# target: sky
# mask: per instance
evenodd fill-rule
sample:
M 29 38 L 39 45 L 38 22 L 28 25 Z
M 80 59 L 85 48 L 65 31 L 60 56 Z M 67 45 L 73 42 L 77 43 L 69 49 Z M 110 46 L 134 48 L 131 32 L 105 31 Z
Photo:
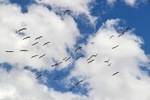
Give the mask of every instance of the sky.
M 92 100 L 150 100 L 149 89 L 150 91 L 150 45 L 149 38 L 150 28 L 149 30 L 150 22 L 150 0 L 0 0 L 0 49 L 0 100 L 47 100 L 45 99 L 54 100 Z M 69 10 L 65 14 L 65 10 Z M 25 50 L 27 51 L 20 51 Z

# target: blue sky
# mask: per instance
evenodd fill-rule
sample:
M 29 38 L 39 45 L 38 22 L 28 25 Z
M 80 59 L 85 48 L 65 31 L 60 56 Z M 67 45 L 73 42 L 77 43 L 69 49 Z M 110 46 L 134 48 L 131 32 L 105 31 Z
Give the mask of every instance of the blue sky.
M 83 100 L 100 100 L 98 99 L 106 100 L 110 99 L 115 100 L 133 100 L 131 99 L 140 100 L 149 100 L 148 92 L 144 93 L 138 93 L 139 90 L 145 91 L 145 88 L 150 88 L 149 84 L 149 63 L 150 45 L 149 38 L 150 28 L 149 30 L 150 22 L 150 6 L 147 0 L 140 2 L 137 0 L 134 3 L 129 0 L 118 1 L 114 0 L 95 0 L 93 3 L 92 0 L 87 0 L 84 2 L 76 0 L 75 7 L 72 2 L 61 1 L 58 5 L 55 1 L 44 2 L 46 1 L 22 0 L 10 0 L 8 4 L 11 8 L 8 6 L 0 2 L 4 16 L 0 16 L 0 21 L 2 20 L 3 29 L 0 31 L 3 38 L 0 45 L 3 47 L 2 52 L 6 51 L 7 49 L 14 50 L 14 54 L 1 53 L 0 55 L 5 57 L 1 58 L 0 67 L 2 74 L 1 76 L 5 76 L 11 80 L 4 79 L 0 80 L 4 86 L 0 86 L 0 99 L 19 100 L 15 98 L 24 98 L 21 100 L 36 100 L 38 95 L 40 100 L 50 98 L 53 100 L 63 100 L 62 97 L 68 96 L 67 100 L 72 100 L 76 99 Z M 24 32 L 25 36 L 17 35 L 15 31 L 22 27 L 28 27 Z M 40 61 L 38 58 L 30 59 L 31 55 L 36 54 L 41 55 L 46 52 L 46 56 Z M 98 53 L 98 57 L 92 58 L 96 61 L 88 64 L 85 60 L 92 55 Z M 120 38 L 116 38 L 126 27 L 132 28 Z M 29 45 L 36 42 L 34 38 L 43 35 L 42 39 L 38 39 L 38 46 L 33 47 Z M 25 54 L 16 52 L 23 48 L 29 48 L 30 52 Z M 71 9 L 71 13 L 64 16 L 60 13 L 66 9 Z M 19 87 L 24 80 L 28 81 L 26 86 L 20 90 Z M 51 44 L 44 47 L 40 46 L 44 42 L 51 40 Z M 119 49 L 113 52 L 110 48 L 119 44 Z M 52 68 L 51 65 L 61 61 L 63 64 Z M 115 71 L 120 71 L 119 75 L 110 79 Z M 103 61 L 107 59 L 111 59 L 110 62 L 112 65 L 108 67 L 108 64 Z M 31 36 L 31 40 L 21 41 L 26 36 Z M 75 52 L 73 50 L 81 45 L 82 49 Z M 63 61 L 62 57 L 72 57 L 67 61 Z M 5 90 L 7 86 L 9 91 L 13 91 L 8 94 Z M 73 81 L 70 88 L 67 86 L 70 81 Z M 39 79 L 35 79 L 39 74 L 43 74 Z M 72 91 L 68 91 L 72 86 L 76 87 Z M 31 93 L 28 93 L 28 89 L 34 93 L 32 98 Z M 111 35 L 115 35 L 113 39 L 108 40 Z M 75 84 L 82 79 L 84 80 L 78 85 Z M 14 76 L 17 83 L 10 79 Z M 81 55 L 84 55 L 78 60 L 75 58 Z M 13 34 L 7 37 L 7 36 L 11 31 Z M 109 87 L 112 83 L 115 87 Z M 21 7 L 21 12 L 18 11 L 19 7 Z M 21 74 L 16 77 L 15 73 Z M 137 82 L 138 83 L 136 87 L 133 85 Z M 59 75 L 59 77 L 55 80 L 53 79 Z M 18 93 L 25 93 L 25 96 Z M 98 18 L 93 23 L 94 18 Z M 145 41 L 142 45 L 140 41 Z M 96 42 L 91 46 L 91 42 Z M 125 84 L 124 80 L 128 80 Z M 16 95 L 11 99 L 12 95 Z M 68 5 L 72 3 L 72 6 Z M 5 31 L 7 35 L 4 35 Z M 116 92 L 113 92 L 115 88 Z M 100 95 L 96 94 L 100 92 Z M 131 97 L 130 93 L 133 93 Z M 127 92 L 130 94 L 125 94 Z

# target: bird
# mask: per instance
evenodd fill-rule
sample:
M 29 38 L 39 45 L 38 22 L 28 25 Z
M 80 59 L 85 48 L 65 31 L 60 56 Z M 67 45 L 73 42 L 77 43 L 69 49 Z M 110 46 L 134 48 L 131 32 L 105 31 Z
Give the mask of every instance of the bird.
M 5 51 L 9 53 L 15 52 L 13 51 Z
M 68 58 L 66 57 L 61 60 L 66 60 Z
M 111 60 L 109 59 L 103 62 L 107 63 Z
M 30 58 L 33 58 L 39 55 L 34 55 Z
M 20 32 L 27 29 L 28 28 L 22 28 L 17 31 Z
M 59 78 L 59 75 L 58 75 L 52 80 L 57 80 L 55 79 Z
M 69 87 L 71 85 L 73 81 L 70 81 L 68 84 Z
M 95 44 L 95 42 L 91 42 L 91 44 Z
M 32 37 L 28 36 L 24 38 L 22 39 L 24 40 Z
M 83 47 L 79 47 L 75 49 L 75 53 L 76 52 Z
M 109 64 L 107 65 L 110 66 L 111 66 L 112 63 L 111 63 Z
M 44 42 L 43 46 L 50 43 L 50 41 L 45 43 Z
M 40 42 L 36 42 L 31 45 L 33 46 L 39 43 Z
M 40 58 L 41 58 L 45 56 L 47 54 L 44 54 L 39 57 Z
M 120 72 L 115 72 L 112 76 L 116 75 Z
M 86 63 L 90 63 L 94 61 L 94 59 L 89 61 Z
M 34 39 L 37 40 L 43 37 L 44 36 L 40 36 L 36 38 Z
M 93 55 L 87 59 L 87 61 L 91 59 L 92 57 L 96 57 L 98 54 L 98 53 L 94 55 Z
M 25 49 L 21 49 L 23 50 L 20 50 L 20 52 L 25 51 L 23 52 L 27 52 L 29 51 Z
M 65 62 L 69 60 L 71 57 L 68 57 L 65 61 Z
M 68 12 L 72 11 L 70 10 L 65 10 L 64 13 L 64 15 Z
M 115 46 L 111 48 L 114 49 L 120 46 L 118 45 Z
M 109 39 L 113 38 L 115 35 L 112 35 L 112 37 L 111 35 Z
M 36 77 L 36 79 L 40 78 L 42 75 L 41 73 L 40 75 Z
M 77 85 L 79 84 L 84 81 L 82 80 L 80 80 L 80 81 L 75 84 Z
M 122 31 L 122 35 L 121 33 L 118 37 L 120 37 L 126 33 L 124 32 L 127 32 L 130 28 L 131 27 L 127 27 L 126 29 Z

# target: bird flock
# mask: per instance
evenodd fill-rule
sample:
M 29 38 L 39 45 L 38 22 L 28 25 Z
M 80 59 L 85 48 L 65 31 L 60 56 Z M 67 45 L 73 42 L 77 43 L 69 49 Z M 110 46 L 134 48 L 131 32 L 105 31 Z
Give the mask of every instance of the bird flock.
M 65 57 L 60 61 L 56 63 L 51 65 L 51 67 L 59 66 L 61 63 L 66 62 L 72 58 L 70 55 L 69 57 Z M 70 91 L 74 89 L 75 87 L 76 86 L 83 82 L 84 81 L 83 79 L 81 80 L 76 82 L 74 86 L 72 86 L 72 83 L 75 81 L 71 80 L 68 84 L 68 86 L 71 86 L 69 90 Z M 86 60 L 88 64 L 94 62 L 95 59 L 98 55 L 98 53 L 92 55 L 88 58 L 86 59 L 88 60 Z M 46 54 L 39 55 L 35 54 L 37 55 L 32 55 L 31 58 L 34 58 L 39 56 L 39 60 L 40 59 L 46 56 Z M 127 32 L 130 28 L 128 26 L 127 28 L 123 30 L 121 34 L 118 35 L 118 37 L 120 37 L 124 35 L 126 31 Z M 104 60 L 104 63 L 108 63 L 108 66 L 111 66 L 112 64 L 110 61 L 110 57 L 108 60 Z M 74 51 L 75 53 L 82 49 L 81 45 L 80 47 L 77 47 Z M 27 30 L 27 28 L 22 28 L 17 31 L 18 33 L 22 31 Z M 43 46 L 47 45 L 51 43 L 50 41 L 45 41 L 47 42 L 43 43 Z M 37 41 L 35 42 L 30 46 L 35 46 L 40 43 Z M 29 52 L 29 50 L 25 49 L 21 49 L 20 52 Z M 39 36 L 35 38 L 35 40 L 39 40 L 39 39 L 43 38 L 43 36 Z M 7 53 L 12 53 L 15 51 L 9 50 L 4 51 Z M 22 39 L 25 40 L 32 38 L 29 36 L 27 36 Z M 120 46 L 118 45 L 116 45 L 111 48 L 112 49 L 116 49 Z M 56 80 L 61 76 L 59 75 L 57 75 L 53 80 L 55 81 Z M 111 75 L 114 76 L 120 73 L 118 72 L 119 71 L 115 72 Z M 81 55 L 77 57 L 76 60 L 78 60 L 80 58 L 85 56 L 83 55 Z M 37 76 L 36 79 L 40 79 L 38 78 L 42 77 L 43 74 L 41 74 Z M 70 10 L 66 10 L 63 15 L 67 14 L 66 13 L 70 12 Z M 113 35 L 108 38 L 111 39 L 116 35 Z M 95 42 L 91 42 L 92 45 L 96 43 Z

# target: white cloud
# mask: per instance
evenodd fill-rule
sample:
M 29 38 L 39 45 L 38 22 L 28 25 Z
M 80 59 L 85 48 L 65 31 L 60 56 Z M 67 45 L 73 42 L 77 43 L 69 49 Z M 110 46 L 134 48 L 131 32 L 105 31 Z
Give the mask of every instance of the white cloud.
M 36 69 L 43 69 L 52 70 L 51 65 L 54 64 L 53 59 L 57 61 L 61 61 L 64 57 L 69 56 L 68 52 L 66 50 L 67 46 L 70 50 L 74 50 L 74 46 L 76 43 L 77 37 L 81 35 L 77 27 L 77 24 L 71 16 L 63 16 L 63 18 L 59 15 L 55 14 L 54 10 L 48 10 L 45 6 L 37 4 L 32 5 L 28 8 L 28 12 L 23 14 L 20 7 L 16 5 L 8 4 L 0 4 L 0 46 L 0 62 L 7 62 L 15 66 L 10 72 L 7 72 L 2 69 L 0 71 L 0 100 L 44 100 L 48 99 L 55 100 L 63 100 L 64 98 L 67 100 L 100 100 L 98 99 L 107 100 L 149 100 L 150 98 L 149 94 L 150 84 L 149 86 L 150 79 L 147 75 L 140 70 L 139 67 L 148 63 L 149 60 L 144 52 L 141 48 L 143 42 L 140 37 L 136 36 L 132 30 L 129 31 L 118 39 L 119 32 L 114 28 L 118 26 L 121 19 L 117 19 L 107 20 L 106 23 L 103 23 L 99 30 L 92 36 L 88 40 L 88 45 L 82 44 L 82 48 L 85 53 L 86 51 L 85 58 L 78 59 L 75 63 L 75 67 L 71 73 L 68 79 L 64 80 L 65 81 L 72 77 L 76 77 L 79 79 L 84 79 L 83 83 L 81 83 L 81 87 L 85 86 L 88 90 L 87 96 L 80 94 L 74 94 L 70 92 L 63 93 L 54 90 L 38 83 L 35 75 L 31 72 L 22 69 L 22 67 L 27 66 L 31 66 Z M 63 9 L 68 8 L 72 10 L 78 14 L 83 13 L 87 15 L 92 17 L 90 14 L 90 7 L 87 5 L 92 1 L 74 1 L 74 4 L 70 1 L 66 2 L 66 1 L 59 3 L 53 0 L 54 1 L 44 1 L 44 3 L 58 7 L 60 7 Z M 26 27 L 28 29 L 24 31 L 27 36 L 31 36 L 31 38 L 27 40 L 23 40 L 24 36 L 16 35 L 16 31 L 22 27 Z M 95 59 L 95 61 L 89 64 L 86 62 L 87 58 L 96 53 L 99 55 Z M 37 58 L 31 59 L 31 56 L 35 54 L 41 55 L 46 53 L 46 56 L 42 59 Z M 32 47 L 31 45 L 36 42 L 35 38 L 42 35 L 43 36 L 39 41 L 38 39 L 39 45 Z M 66 67 L 69 63 L 73 63 L 71 59 L 70 61 L 61 63 L 60 69 Z M 19 51 L 21 49 L 27 49 L 30 51 L 28 53 L 24 53 Z M 111 64 L 113 65 L 109 66 L 103 61 L 109 59 Z M 112 73 L 119 71 L 120 73 L 112 78 Z M 14 50 L 14 53 L 6 53 L 5 50 Z M 52 42 L 49 45 L 43 46 L 43 44 L 48 41 Z M 119 44 L 119 47 L 113 50 L 111 48 Z M 109 39 L 111 35 L 115 35 L 113 38 Z M 94 41 L 96 43 L 92 45 L 90 43 Z M 89 85 L 84 86 L 84 83 L 88 83 Z M 140 76 L 140 80 L 136 78 Z
M 69 56 L 69 55 L 66 50 L 67 47 L 71 49 L 73 49 L 73 45 L 75 44 L 76 39 L 79 35 L 79 30 L 78 32 L 77 26 L 73 19 L 69 16 L 65 16 L 63 20 L 61 17 L 57 15 L 52 11 L 50 11 L 45 7 L 37 5 L 32 5 L 29 9 L 28 13 L 22 14 L 19 7 L 15 5 L 0 5 L 0 11 L 1 13 L 0 18 L 1 22 L 0 25 L 1 29 L 0 32 L 1 37 L 0 38 L 0 44 L 2 49 L 0 51 L 0 56 L 4 56 L 0 58 L 1 62 L 5 62 L 6 61 L 12 64 L 17 64 L 18 66 L 22 66 L 22 67 L 27 65 L 36 68 L 48 68 L 48 70 L 53 63 L 54 65 L 53 58 L 57 61 L 61 61 L 65 56 Z M 25 40 L 22 39 L 26 36 L 20 36 L 15 32 L 18 30 L 23 27 L 25 27 L 28 29 L 24 31 L 26 35 L 27 36 L 31 36 L 31 39 Z M 45 54 L 47 55 L 42 59 L 37 58 L 31 59 L 31 56 L 36 54 L 40 55 Z M 35 38 L 42 35 L 43 37 L 39 40 L 37 41 L 40 43 L 35 46 L 31 46 L 32 44 L 36 42 Z M 21 48 L 22 49 L 27 49 L 30 51 L 27 53 L 20 52 Z M 48 41 L 52 42 L 49 45 L 43 46 L 43 44 Z M 7 50 L 12 50 L 15 52 L 13 53 L 9 53 L 11 54 L 4 52 Z M 63 63 L 63 67 L 64 67 L 68 64 L 67 63 Z M 21 24 L 24 23 L 26 24 Z
M 60 10 L 61 13 L 63 14 L 63 13 L 66 9 L 70 9 L 72 13 L 74 16 L 78 16 L 82 14 L 85 14 L 92 24 L 94 24 L 96 20 L 96 17 L 95 17 L 91 15 L 91 11 L 90 11 L 92 8 L 91 2 L 92 3 L 96 2 L 94 1 L 96 0 L 41 0 L 43 1 L 39 0 L 36 0 L 37 2 L 38 3 L 50 5 L 53 9 L 58 11 Z M 58 8 L 62 8 L 60 9 Z
M 107 4 L 113 6 L 114 4 L 115 2 L 116 4 L 116 0 L 107 0 Z
M 91 97 L 91 100 L 100 100 L 98 99 L 107 100 L 134 100 L 132 99 L 141 100 L 148 100 L 150 99 L 149 92 L 150 87 L 149 82 L 150 82 L 150 78 L 139 69 L 140 66 L 148 62 L 148 59 L 141 47 L 142 42 L 139 36 L 134 35 L 132 31 L 130 31 L 123 35 L 122 37 L 118 38 L 118 34 L 114 27 L 115 26 L 119 23 L 119 19 L 113 20 L 107 20 L 107 22 L 103 24 L 103 25 L 96 34 L 95 36 L 91 37 L 90 38 L 87 45 L 84 45 L 84 50 L 86 53 L 86 57 L 78 60 L 76 64 L 75 68 L 71 74 L 72 78 L 73 77 L 85 78 L 85 82 L 89 83 L 89 87 L 86 87 L 90 89 L 88 96 Z M 88 64 L 86 60 L 93 54 L 95 54 L 98 53 L 98 56 L 96 57 L 94 62 Z M 112 74 L 116 72 L 119 71 L 119 74 L 113 77 Z M 113 50 L 112 47 L 119 44 L 119 47 Z M 104 61 L 109 59 L 110 57 L 110 62 L 108 63 L 104 63 Z M 116 35 L 112 38 L 110 39 L 108 38 L 113 35 Z M 96 43 L 92 45 L 90 43 L 94 41 Z M 109 63 L 112 63 L 111 66 L 108 66 Z M 137 77 L 139 77 L 142 79 L 137 79 Z

